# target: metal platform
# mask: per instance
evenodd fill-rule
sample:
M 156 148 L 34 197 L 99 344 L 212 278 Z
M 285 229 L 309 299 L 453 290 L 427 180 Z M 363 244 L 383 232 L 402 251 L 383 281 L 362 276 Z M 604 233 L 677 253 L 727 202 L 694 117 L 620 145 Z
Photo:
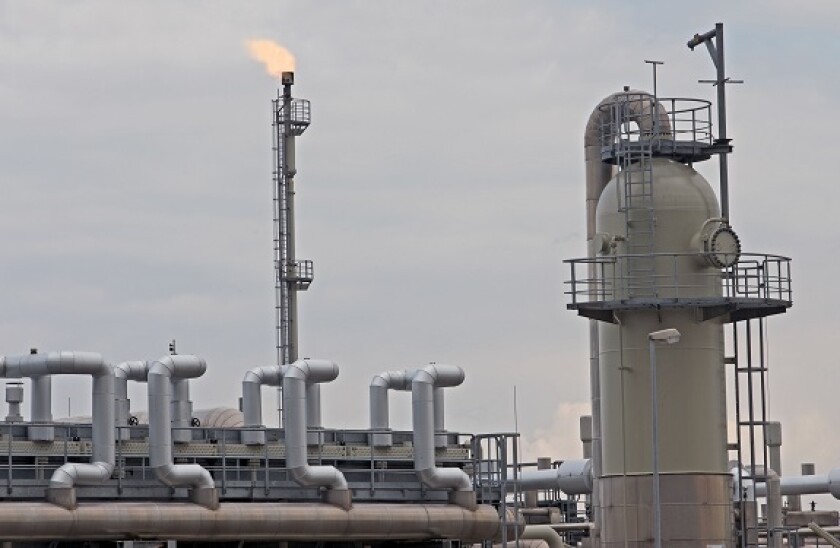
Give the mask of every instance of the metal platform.
M 196 463 L 206 468 L 214 478 L 221 501 L 269 501 L 318 502 L 323 498 L 318 488 L 302 488 L 292 480 L 286 468 L 283 429 L 261 428 L 257 429 L 198 427 L 189 429 L 193 442 L 174 444 L 175 463 Z M 449 491 L 428 489 L 420 483 L 414 468 L 412 432 L 393 431 L 394 444 L 390 447 L 373 447 L 369 430 L 316 430 L 320 442 L 309 446 L 310 463 L 336 466 L 346 477 L 355 502 L 423 503 L 448 503 Z M 45 423 L 55 431 L 55 440 L 50 442 L 30 441 L 27 434 L 30 423 L 0 424 L 0 501 L 23 500 L 43 500 L 52 473 L 66 462 L 88 462 L 91 454 L 91 426 L 87 424 Z M 148 462 L 148 426 L 119 427 L 130 432 L 130 438 L 116 443 L 116 465 L 112 478 L 101 486 L 77 486 L 79 500 L 134 500 L 187 501 L 187 489 L 173 489 L 159 482 Z M 461 468 L 472 474 L 475 467 L 476 436 L 447 432 L 447 446 L 436 449 L 436 460 L 440 466 Z M 475 476 L 476 487 L 486 502 L 500 502 L 511 487 L 504 482 L 490 482 Z M 268 442 L 264 445 L 245 445 L 239 441 L 243 430 L 263 430 Z M 507 464 L 482 461 L 482 467 L 504 468 Z
M 662 157 L 689 164 L 710 159 L 713 155 L 733 152 L 729 139 L 715 139 L 712 133 L 711 102 L 699 99 L 679 98 L 654 98 L 651 94 L 629 92 L 618 96 L 616 100 L 600 106 L 603 121 L 600 128 L 601 158 L 605 163 L 620 165 L 623 157 L 634 148 L 649 150 L 653 157 Z
M 622 266 L 627 260 L 639 259 L 639 255 L 615 255 L 566 260 L 571 270 L 571 277 L 566 283 L 571 301 L 566 307 L 582 316 L 606 322 L 615 322 L 614 312 L 644 309 L 696 309 L 700 321 L 720 317 L 725 323 L 783 313 L 792 306 L 790 258 L 776 255 L 744 253 L 731 267 L 720 269 L 708 269 L 699 273 L 694 265 L 703 260 L 704 254 L 661 253 L 645 256 L 654 261 L 656 273 L 642 280 L 637 276 L 627 276 Z M 658 293 L 654 297 L 634 296 L 638 287 L 649 285 L 652 276 Z

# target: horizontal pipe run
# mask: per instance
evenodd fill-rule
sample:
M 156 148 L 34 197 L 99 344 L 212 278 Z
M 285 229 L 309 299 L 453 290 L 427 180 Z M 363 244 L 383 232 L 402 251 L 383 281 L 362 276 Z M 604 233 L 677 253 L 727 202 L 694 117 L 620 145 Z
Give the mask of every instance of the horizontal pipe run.
M 214 511 L 189 503 L 100 502 L 79 504 L 75 510 L 67 510 L 50 504 L 33 502 L 5 502 L 0 505 L 0 529 L 4 541 L 93 540 L 131 540 L 141 538 L 146 540 L 217 541 L 333 541 L 458 539 L 465 542 L 475 542 L 496 538 L 501 529 L 499 516 L 493 507 L 484 505 L 472 511 L 453 505 L 358 504 L 347 510 L 332 505 L 312 503 L 223 503 Z
M 563 460 L 559 467 L 541 470 L 524 470 L 519 473 L 518 484 L 521 491 L 528 491 L 558 489 L 569 495 L 591 494 L 593 485 L 592 464 L 590 459 Z
M 828 474 L 818 475 L 790 476 L 784 476 L 780 478 L 780 489 L 782 495 L 830 494 L 836 499 L 840 499 L 840 468 L 834 468 Z M 766 484 L 758 482 L 755 486 L 755 495 L 761 497 L 767 496 L 767 491 Z

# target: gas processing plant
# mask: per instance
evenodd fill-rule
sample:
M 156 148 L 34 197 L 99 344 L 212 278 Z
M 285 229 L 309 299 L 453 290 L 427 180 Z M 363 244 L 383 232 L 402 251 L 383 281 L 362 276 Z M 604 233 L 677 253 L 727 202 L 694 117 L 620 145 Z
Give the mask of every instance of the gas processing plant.
M 321 423 L 321 387 L 338 377 L 340 366 L 327 358 L 301 359 L 298 348 L 298 294 L 313 283 L 313 263 L 297 258 L 295 246 L 295 146 L 311 121 L 310 102 L 293 96 L 294 73 L 282 73 L 282 90 L 273 102 L 276 364 L 242 372 L 241 404 L 194 411 L 189 384 L 208 368 L 202 357 L 178 354 L 174 345 L 164 357 L 113 364 L 96 353 L 40 350 L 0 359 L 0 377 L 28 380 L 29 421 L 21 416 L 25 387 L 18 381 L 6 383 L 8 414 L 0 428 L 0 540 L 13 544 L 209 542 L 378 545 L 384 543 L 449 546 L 454 542 L 487 546 L 718 547 L 840 545 L 831 534 L 839 532 L 837 512 L 802 509 L 800 494 L 829 493 L 840 499 L 840 469 L 825 475 L 781 473 L 781 426 L 766 415 L 766 321 L 792 307 L 791 259 L 750 249 L 739 238 L 729 214 L 727 156 L 734 151 L 726 129 L 726 76 L 722 24 L 689 40 L 688 48 L 708 51 L 715 69 L 716 101 L 658 97 L 654 76 L 653 93 L 626 88 L 598 102 L 584 131 L 587 257 L 566 260 L 567 307 L 589 321 L 592 416 L 580 417 L 581 455 L 557 455 L 530 463 L 519 458 L 517 433 L 459 434 L 445 419 L 445 398 L 463 382 L 466 372 L 456 365 L 420 364 L 410 370 L 381 372 L 369 384 L 370 423 L 355 430 L 332 429 Z M 64 375 L 91 376 L 92 418 L 71 423 L 52 420 L 51 383 Z M 389 428 L 389 390 L 411 391 L 412 431 Z M 272 387 L 282 403 L 280 428 L 266 427 L 261 413 L 264 386 Z M 719 163 L 719 189 L 714 189 L 692 166 L 705 160 Z M 145 383 L 148 400 L 129 402 L 127 383 Z

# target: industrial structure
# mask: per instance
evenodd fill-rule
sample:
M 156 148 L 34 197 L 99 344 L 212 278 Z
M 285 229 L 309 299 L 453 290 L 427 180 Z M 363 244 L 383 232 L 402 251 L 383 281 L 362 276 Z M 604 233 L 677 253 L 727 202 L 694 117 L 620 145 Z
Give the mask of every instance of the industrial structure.
M 445 396 L 464 381 L 465 371 L 458 366 L 433 363 L 378 374 L 369 383 L 370 424 L 357 430 L 331 429 L 321 422 L 321 386 L 338 378 L 339 365 L 330 360 L 299 357 L 296 296 L 313 282 L 312 262 L 296 259 L 294 225 L 295 141 L 311 123 L 310 102 L 292 97 L 293 73 L 282 73 L 282 93 L 272 102 L 277 363 L 243 372 L 240 408 L 193 409 L 189 383 L 209 367 L 201 357 L 171 352 L 161 357 L 113 364 L 94 352 L 50 351 L 0 358 L 0 378 L 29 379 L 30 417 L 23 420 L 24 389 L 18 381 L 6 384 L 8 413 L 0 431 L 0 540 L 13 543 L 186 541 L 191 542 L 408 543 L 449 545 L 453 542 L 557 548 L 578 543 L 594 547 L 799 546 L 810 535 L 829 540 L 838 514 L 802 510 L 798 495 L 829 492 L 840 499 L 840 472 L 783 476 L 779 454 L 781 427 L 766 416 L 766 317 L 785 312 L 792 304 L 789 257 L 744 251 L 729 217 L 727 155 L 733 151 L 726 128 L 724 51 L 722 24 L 691 39 L 688 47 L 707 46 L 717 70 L 717 130 L 713 124 L 712 102 L 694 99 L 673 99 L 627 88 L 600 101 L 585 128 L 587 257 L 569 260 L 568 307 L 589 320 L 592 414 L 580 422 L 583 457 L 520 462 L 517 433 L 469 434 L 446 429 Z M 51 406 L 52 377 L 81 374 L 92 378 L 92 417 L 66 422 L 53 420 Z M 389 391 L 411 391 L 412 431 L 390 429 Z M 262 415 L 262 386 L 280 388 L 281 428 L 267 428 Z M 720 163 L 719 196 L 692 165 L 716 157 Z M 147 401 L 130 405 L 127 382 L 146 383 Z M 735 384 L 732 413 L 727 411 L 727 367 Z

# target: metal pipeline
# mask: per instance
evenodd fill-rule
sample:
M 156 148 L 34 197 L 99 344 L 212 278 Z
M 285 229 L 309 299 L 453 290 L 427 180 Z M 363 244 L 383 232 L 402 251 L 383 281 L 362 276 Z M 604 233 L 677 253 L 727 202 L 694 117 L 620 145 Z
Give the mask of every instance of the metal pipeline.
M 247 372 L 242 382 L 243 392 L 243 418 L 245 427 L 264 427 L 262 419 L 262 406 L 261 389 L 262 385 L 278 387 L 282 386 L 284 376 L 287 370 L 287 365 L 278 366 L 274 365 L 255 368 Z M 306 385 L 306 406 L 307 444 L 316 446 L 319 442 L 319 430 L 323 430 L 321 415 L 321 395 L 319 382 Z M 265 437 L 264 432 L 256 430 L 242 432 L 242 443 L 250 445 L 265 445 Z
M 393 443 L 393 438 L 390 431 L 389 416 L 388 390 L 410 391 L 412 387 L 412 380 L 418 369 L 398 371 L 387 371 L 374 376 L 370 384 L 369 392 L 370 410 L 370 430 L 379 431 L 372 434 L 372 442 L 375 447 L 390 447 Z M 446 447 L 447 441 L 445 427 L 445 401 L 443 389 L 439 387 L 433 390 L 435 443 L 435 447 Z
M 790 476 L 784 476 L 779 478 L 780 488 L 781 495 L 829 494 L 840 500 L 840 468 L 834 468 L 828 474 L 818 475 Z M 757 483 L 755 486 L 755 496 L 767 496 L 767 487 L 765 483 Z
M 286 465 L 294 481 L 304 487 L 327 487 L 325 495 L 327 502 L 334 504 L 346 509 L 351 506 L 351 498 L 347 483 L 342 473 L 332 466 L 312 466 L 308 464 L 306 416 L 307 406 L 308 385 L 329 382 L 337 378 L 339 371 L 336 363 L 325 360 L 303 359 L 288 365 L 282 379 L 284 412 L 286 416 L 285 442 L 286 450 Z
M 196 464 L 173 464 L 173 446 L 171 417 L 172 381 L 200 377 L 206 370 L 206 364 L 203 359 L 189 355 L 168 355 L 150 364 L 148 372 L 149 440 L 149 461 L 157 477 L 164 484 L 172 487 L 185 486 L 192 488 L 190 495 L 194 502 L 213 508 L 218 507 L 218 497 L 212 477 L 206 469 Z
M 262 409 L 261 386 L 267 386 L 280 387 L 287 368 L 287 366 L 273 366 L 257 367 L 247 372 L 242 382 L 242 408 L 245 427 L 264 427 L 262 419 Z M 242 443 L 250 445 L 265 445 L 265 432 L 256 430 L 242 430 L 241 435 Z
M 492 506 L 482 505 L 471 511 L 455 505 L 374 504 L 356 504 L 348 511 L 332 505 L 312 503 L 223 503 L 214 511 L 187 503 L 108 502 L 82 503 L 72 512 L 50 504 L 33 502 L 4 502 L 0 507 L 0 529 L 4 541 L 79 540 L 171 540 L 194 541 L 334 541 L 459 539 L 467 543 L 497 538 L 501 531 L 500 516 Z
M 562 461 L 559 467 L 541 470 L 524 470 L 519 473 L 518 483 L 520 490 L 526 491 L 558 489 L 569 495 L 591 494 L 593 485 L 592 470 L 592 463 L 590 459 L 575 459 Z
M 114 375 L 112 366 L 104 361 L 101 355 L 87 352 L 53 352 L 42 354 L 33 354 L 17 357 L 0 357 L 0 376 L 8 378 L 32 377 L 38 379 L 48 379 L 57 374 L 89 375 L 93 378 L 92 397 L 92 463 L 65 463 L 53 473 L 49 483 L 48 496 L 51 501 L 67 507 L 75 506 L 75 494 L 73 489 L 75 485 L 95 485 L 107 481 L 113 472 L 115 464 L 114 418 L 115 410 Z M 42 383 L 41 387 L 50 385 Z
M 129 426 L 130 414 L 130 401 L 128 398 L 128 390 L 127 385 L 129 380 L 139 382 L 146 382 L 148 373 L 148 362 L 142 361 L 130 361 L 123 362 L 114 366 L 115 383 L 115 397 L 116 401 L 115 418 L 116 425 L 118 429 L 117 436 L 119 440 L 126 440 L 130 438 L 130 432 L 122 427 Z
M 32 394 L 30 405 L 30 421 L 33 423 L 48 423 L 52 422 L 51 406 L 51 377 L 48 375 L 36 375 L 30 377 Z M 54 441 L 54 427 L 42 425 L 33 425 L 27 427 L 27 436 L 30 441 Z
M 378 432 L 372 433 L 372 444 L 377 447 L 390 447 L 393 443 L 393 437 L 390 431 L 388 390 L 411 390 L 411 377 L 415 370 L 405 370 L 403 371 L 387 371 L 374 376 L 369 386 L 369 397 L 370 429 Z
M 434 389 L 461 385 L 464 379 L 464 372 L 460 367 L 448 365 L 431 364 L 419 370 L 412 376 L 412 402 L 414 457 L 415 468 L 421 482 L 428 487 L 434 489 L 452 489 L 451 501 L 468 508 L 475 507 L 475 496 L 469 476 L 458 468 L 438 468 L 435 463 L 434 422 Z
M 131 361 L 118 364 L 115 368 L 115 385 L 117 402 L 116 423 L 118 427 L 129 426 L 130 402 L 127 396 L 127 381 L 148 382 L 148 371 L 154 362 L 138 361 Z M 193 412 L 193 404 L 190 397 L 189 379 L 175 379 L 173 383 L 171 407 L 172 427 L 176 429 L 172 433 L 172 440 L 177 443 L 187 443 L 192 440 L 191 431 L 187 429 L 192 426 Z M 129 438 L 129 431 L 120 428 L 119 439 L 123 440 Z
M 527 525 L 520 537 L 520 539 L 527 540 L 543 540 L 548 546 L 548 548 L 565 548 L 569 545 L 565 544 L 558 532 L 553 529 L 550 525 Z

